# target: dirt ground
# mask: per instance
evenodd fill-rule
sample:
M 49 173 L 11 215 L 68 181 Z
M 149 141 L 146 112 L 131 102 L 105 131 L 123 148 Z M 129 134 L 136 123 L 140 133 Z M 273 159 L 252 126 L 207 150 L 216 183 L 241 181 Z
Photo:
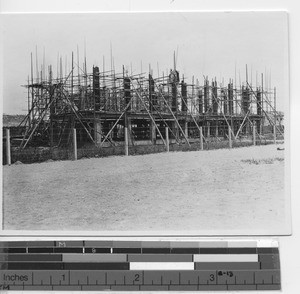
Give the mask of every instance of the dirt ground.
M 167 231 L 179 233 L 220 234 L 267 234 L 278 234 L 287 233 L 288 216 L 284 192 L 284 151 L 279 151 L 275 145 L 204 151 L 163 153 L 138 156 L 82 159 L 77 161 L 63 161 L 3 166 L 4 228 L 8 230 L 14 229 L 31 230 L 58 230 L 137 231 L 146 233 Z

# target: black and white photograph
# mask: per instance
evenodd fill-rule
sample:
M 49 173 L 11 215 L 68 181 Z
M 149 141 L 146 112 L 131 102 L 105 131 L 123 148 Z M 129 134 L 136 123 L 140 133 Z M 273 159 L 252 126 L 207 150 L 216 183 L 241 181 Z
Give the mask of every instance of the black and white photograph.
M 287 235 L 291 233 L 289 170 L 289 59 L 288 16 L 287 12 L 176 12 L 13 14 L 2 15 L 2 57 L 1 70 L 3 74 L 2 161 L 2 230 L 7 231 L 44 231 L 99 232 L 103 234 L 188 235 Z

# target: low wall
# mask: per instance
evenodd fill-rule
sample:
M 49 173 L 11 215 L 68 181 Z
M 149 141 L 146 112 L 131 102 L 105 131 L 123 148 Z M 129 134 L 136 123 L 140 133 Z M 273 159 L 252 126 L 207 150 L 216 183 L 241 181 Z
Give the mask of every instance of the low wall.
M 23 150 L 13 147 L 11 151 L 11 162 L 14 163 L 18 162 L 25 163 L 45 162 L 51 160 L 73 160 L 74 158 L 73 150 L 65 148 L 55 148 L 51 150 L 49 147 L 29 147 Z M 77 149 L 77 155 L 78 159 L 82 158 L 103 157 L 124 155 L 125 153 L 124 146 L 97 147 L 93 145 L 92 145 L 82 147 Z M 141 144 L 128 147 L 129 155 L 139 155 L 166 152 L 166 147 L 162 144 L 158 144 L 154 145 L 150 144 L 147 145 Z M 190 142 L 190 147 L 187 143 L 177 144 L 170 144 L 169 148 L 170 152 L 183 151 L 193 151 L 200 150 L 200 144 L 199 140 L 194 142 Z M 203 145 L 204 150 L 220 149 L 225 148 L 229 148 L 229 144 L 228 140 L 218 140 L 214 139 L 205 141 Z M 249 146 L 253 144 L 251 139 L 244 139 L 242 140 L 236 140 L 232 142 L 233 148 Z M 264 145 L 274 143 L 270 140 L 266 140 L 259 142 L 258 140 L 257 145 Z

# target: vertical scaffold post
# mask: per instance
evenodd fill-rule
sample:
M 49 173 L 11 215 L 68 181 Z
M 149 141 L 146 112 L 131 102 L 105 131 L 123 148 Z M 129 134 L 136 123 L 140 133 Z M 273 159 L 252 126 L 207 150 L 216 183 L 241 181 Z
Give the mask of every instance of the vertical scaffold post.
M 228 131 L 229 145 L 230 150 L 232 147 L 232 132 L 230 127 L 229 127 Z
M 203 150 L 203 130 L 201 126 L 200 129 L 200 149 Z
M 256 124 L 254 121 L 253 126 L 253 144 L 255 147 L 256 143 Z
M 77 160 L 77 135 L 76 130 L 77 129 L 73 128 L 73 148 L 74 156 L 74 160 Z
M 273 127 L 274 142 L 274 144 L 277 144 L 277 140 L 276 136 L 277 138 L 276 129 L 276 121 Z
M 129 153 L 128 148 L 128 129 L 126 126 L 124 130 L 125 140 L 125 156 L 128 156 Z
M 10 139 L 10 130 L 8 127 L 6 130 L 6 157 L 7 165 L 11 165 L 11 154 Z
M 166 141 L 166 151 L 169 152 L 169 131 L 168 127 L 165 127 L 165 131 Z

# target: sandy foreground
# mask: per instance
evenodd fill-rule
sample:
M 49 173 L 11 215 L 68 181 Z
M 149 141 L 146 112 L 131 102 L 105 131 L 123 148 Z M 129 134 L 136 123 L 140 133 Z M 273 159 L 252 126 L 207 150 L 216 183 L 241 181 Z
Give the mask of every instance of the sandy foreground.
M 284 191 L 284 151 L 279 151 L 275 145 L 204 151 L 163 153 L 138 156 L 83 159 L 76 161 L 60 161 L 35 164 L 3 166 L 4 228 L 8 230 L 14 229 L 31 230 L 58 230 L 137 231 L 145 233 L 155 232 L 165 232 L 188 233 L 193 231 L 202 234 L 229 234 L 233 233 L 246 234 L 283 234 L 289 232 L 289 217 L 287 201 Z

